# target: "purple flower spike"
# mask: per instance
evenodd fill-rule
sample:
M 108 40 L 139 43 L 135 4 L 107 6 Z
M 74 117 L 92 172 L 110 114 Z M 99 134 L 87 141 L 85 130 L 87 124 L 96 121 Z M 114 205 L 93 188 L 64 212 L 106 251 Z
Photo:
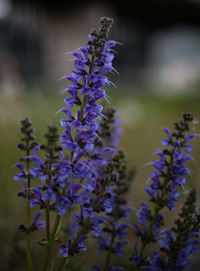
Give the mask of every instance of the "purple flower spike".
M 186 224 L 186 221 L 194 220 L 194 215 L 190 213 L 195 210 L 193 204 L 195 200 L 194 195 L 189 199 L 183 209 L 183 211 L 180 216 L 183 220 L 179 219 L 175 221 L 178 229 L 174 227 L 170 231 L 169 229 L 161 230 L 160 229 L 164 224 L 164 216 L 159 212 L 166 206 L 170 211 L 174 211 L 176 202 L 180 194 L 180 189 L 176 188 L 181 187 L 186 183 L 186 176 L 190 173 L 185 163 L 193 158 L 187 154 L 191 149 L 187 142 L 196 137 L 192 134 L 186 135 L 190 127 L 189 125 L 193 118 L 190 113 L 183 113 L 183 119 L 174 123 L 174 131 L 170 132 L 169 128 L 164 128 L 164 130 L 167 135 L 167 139 L 163 139 L 161 143 L 164 148 L 163 150 L 158 150 L 154 153 L 158 154 L 159 159 L 151 164 L 155 168 L 150 175 L 150 184 L 145 189 L 149 196 L 149 200 L 154 204 L 153 212 L 145 202 L 141 202 L 142 207 L 136 214 L 139 223 L 144 227 L 140 227 L 135 223 L 132 224 L 135 226 L 136 234 L 142 243 L 142 251 L 149 244 L 158 241 L 160 245 L 161 250 L 167 254 L 169 258 L 163 261 L 161 255 L 154 249 L 154 258 L 146 259 L 141 250 L 138 255 L 137 246 L 135 249 L 134 255 L 132 258 L 137 267 L 146 270 L 154 271 L 169 270 L 184 270 L 188 263 L 188 260 L 184 260 L 180 255 L 180 262 L 178 261 L 179 257 L 177 253 L 185 251 L 182 247 L 186 246 L 184 238 L 187 238 L 186 229 L 191 227 L 191 223 Z M 185 258 L 189 255 L 184 254 Z M 187 218 L 191 215 L 193 218 Z M 143 264 L 147 262 L 147 266 Z M 140 254 L 140 259 L 137 258 Z

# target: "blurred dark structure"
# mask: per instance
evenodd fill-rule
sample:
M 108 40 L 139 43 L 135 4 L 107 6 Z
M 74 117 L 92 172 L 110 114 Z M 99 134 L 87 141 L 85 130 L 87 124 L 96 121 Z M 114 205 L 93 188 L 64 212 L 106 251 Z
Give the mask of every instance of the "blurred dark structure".
M 81 1 L 59 1 L 57 2 L 49 0 L 0 0 L 0 9 L 4 8 L 5 14 L 0 11 L 0 55 L 1 63 L 5 64 L 0 70 L 0 74 L 1 88 L 6 88 L 3 82 L 12 81 L 15 86 L 23 87 L 36 86 L 40 84 L 51 85 L 64 71 L 69 72 L 71 67 L 67 69 L 65 67 L 67 63 L 63 61 L 64 53 L 66 49 L 75 49 L 77 45 L 85 39 L 88 28 L 97 25 L 97 21 L 102 15 L 115 17 L 115 25 L 113 31 L 113 38 L 121 41 L 125 44 L 117 50 L 120 54 L 116 61 L 120 63 L 120 72 L 125 82 L 133 80 L 132 84 L 139 85 L 143 85 L 152 81 L 168 82 L 169 80 L 177 86 L 182 86 L 181 80 L 188 77 L 189 83 L 195 81 L 199 77 L 200 71 L 200 57 L 197 62 L 196 56 L 200 53 L 200 49 L 194 50 L 195 44 L 200 43 L 200 0 L 168 0 L 164 1 L 154 0 L 148 1 L 142 0 L 126 1 L 93 1 L 89 0 Z M 178 42 L 182 44 L 187 41 L 184 51 L 177 61 L 173 62 L 177 54 L 175 51 L 172 61 L 167 67 L 167 71 L 161 72 L 162 66 L 168 59 L 168 55 L 163 59 L 166 52 L 166 46 L 159 52 L 160 45 L 160 40 L 170 33 L 174 33 L 173 40 L 176 39 L 176 34 L 183 33 Z M 191 57 L 191 65 L 188 67 L 188 58 L 180 62 L 180 57 L 188 55 L 188 53 L 195 52 Z M 171 73 L 177 75 L 171 78 Z M 80 39 L 80 42 L 77 41 L 77 35 Z

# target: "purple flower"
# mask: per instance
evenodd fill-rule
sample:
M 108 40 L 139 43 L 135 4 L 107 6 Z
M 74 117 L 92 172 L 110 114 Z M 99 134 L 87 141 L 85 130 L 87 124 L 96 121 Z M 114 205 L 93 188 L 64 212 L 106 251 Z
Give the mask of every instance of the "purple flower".
M 140 224 L 145 224 L 146 222 L 149 218 L 149 209 L 147 205 L 144 201 L 140 201 L 140 203 L 142 206 L 142 207 L 138 212 L 137 210 L 136 216 Z
M 20 163 L 16 163 L 15 165 L 20 171 L 20 173 L 15 174 L 13 177 L 13 179 L 17 182 L 21 182 L 23 179 L 24 178 L 26 177 L 26 174 L 25 174 L 23 165 Z
M 51 189 L 48 189 L 45 193 L 43 197 L 44 199 L 44 200 L 48 201 L 49 200 L 55 200 L 56 199 L 56 195 L 55 194 Z
M 167 128 L 162 129 L 164 130 L 168 137 L 167 139 L 163 139 L 162 138 L 161 143 L 164 147 L 168 147 L 170 143 L 171 139 L 171 133 L 169 129 Z
M 69 247 L 62 245 L 59 250 L 59 252 L 64 258 L 68 257 L 68 248 Z
M 39 228 L 43 228 L 47 225 L 46 224 L 44 221 L 38 220 L 40 215 L 41 215 L 41 212 L 37 212 L 34 216 L 32 225 L 30 227 L 30 231 L 32 231 L 32 232 L 38 229 Z
M 69 248 L 71 244 L 71 238 L 68 242 L 67 247 L 66 245 L 62 245 L 59 249 L 59 252 L 61 255 L 62 256 L 65 258 L 69 257 L 68 256 L 69 250 Z
M 76 244 L 76 249 L 79 251 L 86 251 L 87 249 L 87 248 L 82 241 L 86 239 L 86 235 L 82 235 L 82 237 L 81 235 Z
M 95 237 L 99 237 L 102 231 L 102 228 L 100 227 L 99 226 L 107 222 L 106 221 L 106 220 L 99 216 L 96 216 L 92 218 L 90 224 L 90 228 L 93 230 L 94 234 Z
M 55 208 L 58 212 L 59 215 L 62 216 L 65 214 L 67 207 L 68 209 L 71 205 L 71 201 L 68 198 L 63 196 L 59 196 L 58 198 L 57 196 Z
M 123 251 L 122 253 L 121 248 L 127 244 L 129 242 L 125 241 L 119 241 L 115 244 L 114 249 L 114 251 L 116 256 L 119 257 L 123 255 Z

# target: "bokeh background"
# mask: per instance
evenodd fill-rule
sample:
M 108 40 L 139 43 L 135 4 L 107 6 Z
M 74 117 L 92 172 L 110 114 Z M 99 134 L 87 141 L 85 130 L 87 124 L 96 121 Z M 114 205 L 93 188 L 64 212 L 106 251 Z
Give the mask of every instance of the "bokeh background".
M 16 170 L 11 166 L 18 160 L 19 152 L 16 147 L 19 140 L 19 121 L 26 116 L 32 119 L 38 141 L 42 143 L 47 124 L 58 123 L 60 116 L 55 114 L 63 105 L 63 96 L 58 92 L 67 86 L 67 82 L 58 79 L 72 71 L 72 59 L 69 53 L 87 42 L 87 35 L 91 28 L 98 27 L 98 21 L 103 16 L 114 18 L 114 25 L 112 31 L 112 38 L 124 44 L 116 46 L 117 53 L 114 65 L 121 75 L 110 78 L 118 88 L 111 87 L 107 90 L 113 105 L 118 108 L 122 124 L 121 146 L 126 152 L 129 167 L 135 166 L 136 170 L 136 176 L 129 195 L 130 203 L 135 209 L 139 208 L 139 201 L 147 198 L 143 189 L 147 181 L 151 168 L 146 164 L 156 158 L 151 153 L 160 146 L 160 141 L 163 135 L 162 128 L 167 126 L 172 127 L 175 120 L 179 119 L 183 111 L 192 111 L 196 120 L 192 130 L 196 133 L 200 134 L 200 4 L 200 0 L 168 0 L 164 1 L 156 0 L 90 1 L 86 0 L 82 1 L 12 0 L 0 0 L 0 152 L 0 270 L 26 270 L 25 253 L 23 249 L 23 237 L 16 229 L 18 224 L 23 221 L 25 208 L 23 200 L 17 198 L 16 193 L 20 186 L 11 179 Z M 181 198 L 190 187 L 194 184 L 200 196 L 200 150 L 199 137 L 194 144 L 194 160 L 190 165 L 193 171 Z M 172 222 L 174 217 L 171 213 L 168 217 L 168 223 Z M 40 252 L 34 250 L 35 260 Z M 197 264 L 194 258 L 193 271 Z M 96 256 L 97 263 L 102 260 Z M 128 259 L 130 250 L 125 254 Z

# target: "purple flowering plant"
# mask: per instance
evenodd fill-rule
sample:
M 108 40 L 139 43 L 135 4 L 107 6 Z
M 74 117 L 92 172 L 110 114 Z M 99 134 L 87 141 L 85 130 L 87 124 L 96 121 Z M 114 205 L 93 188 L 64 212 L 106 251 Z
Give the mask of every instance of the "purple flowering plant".
M 18 145 L 22 154 L 15 166 L 20 170 L 13 177 L 15 181 L 21 183 L 22 189 L 18 191 L 18 196 L 25 199 L 26 205 L 26 222 L 19 225 L 19 229 L 26 234 L 27 271 L 35 270 L 32 258 L 32 233 L 42 228 L 45 234 L 38 244 L 44 248 L 39 271 L 81 270 L 82 266 L 75 270 L 69 263 L 78 253 L 87 251 L 87 238 L 97 243 L 97 251 L 105 255 L 104 264 L 100 267 L 94 262 L 90 262 L 90 270 L 103 271 L 118 271 L 125 270 L 123 266 L 114 266 L 114 258 L 123 256 L 123 248 L 128 244 L 131 248 L 129 270 L 185 270 L 189 264 L 191 255 L 198 253 L 200 245 L 199 235 L 200 225 L 200 215 L 196 207 L 196 196 L 194 188 L 189 193 L 178 217 L 171 228 L 165 228 L 165 219 L 162 212 L 165 207 L 173 212 L 182 187 L 186 182 L 186 177 L 190 172 L 186 165 L 187 161 L 192 160 L 190 141 L 196 136 L 190 133 L 190 124 L 193 120 L 192 113 L 184 113 L 182 119 L 174 124 L 174 132 L 165 127 L 166 138 L 161 141 L 162 150 L 155 150 L 158 160 L 151 163 L 153 170 L 150 176 L 150 181 L 145 190 L 149 196 L 149 204 L 141 200 L 141 209 L 136 212 L 137 222 L 130 222 L 130 214 L 134 212 L 126 197 L 134 176 L 134 170 L 128 170 L 124 152 L 119 147 L 120 124 L 115 108 L 102 105 L 103 99 L 107 100 L 105 86 L 113 84 L 105 74 L 116 72 L 112 64 L 115 52 L 112 48 L 119 43 L 108 39 L 108 35 L 114 20 L 103 17 L 100 21 L 100 30 L 92 29 L 88 37 L 87 47 L 81 47 L 71 54 L 75 57 L 74 64 L 74 70 L 71 74 L 64 77 L 69 83 L 65 90 L 68 94 L 64 101 L 65 106 L 59 110 L 64 116 L 60 121 L 62 132 L 54 125 L 49 126 L 45 136 L 46 144 L 40 145 L 36 142 L 33 132 L 32 124 L 27 117 L 21 121 L 21 130 L 22 136 Z M 136 243 L 127 239 L 129 231 L 134 231 L 137 238 Z

